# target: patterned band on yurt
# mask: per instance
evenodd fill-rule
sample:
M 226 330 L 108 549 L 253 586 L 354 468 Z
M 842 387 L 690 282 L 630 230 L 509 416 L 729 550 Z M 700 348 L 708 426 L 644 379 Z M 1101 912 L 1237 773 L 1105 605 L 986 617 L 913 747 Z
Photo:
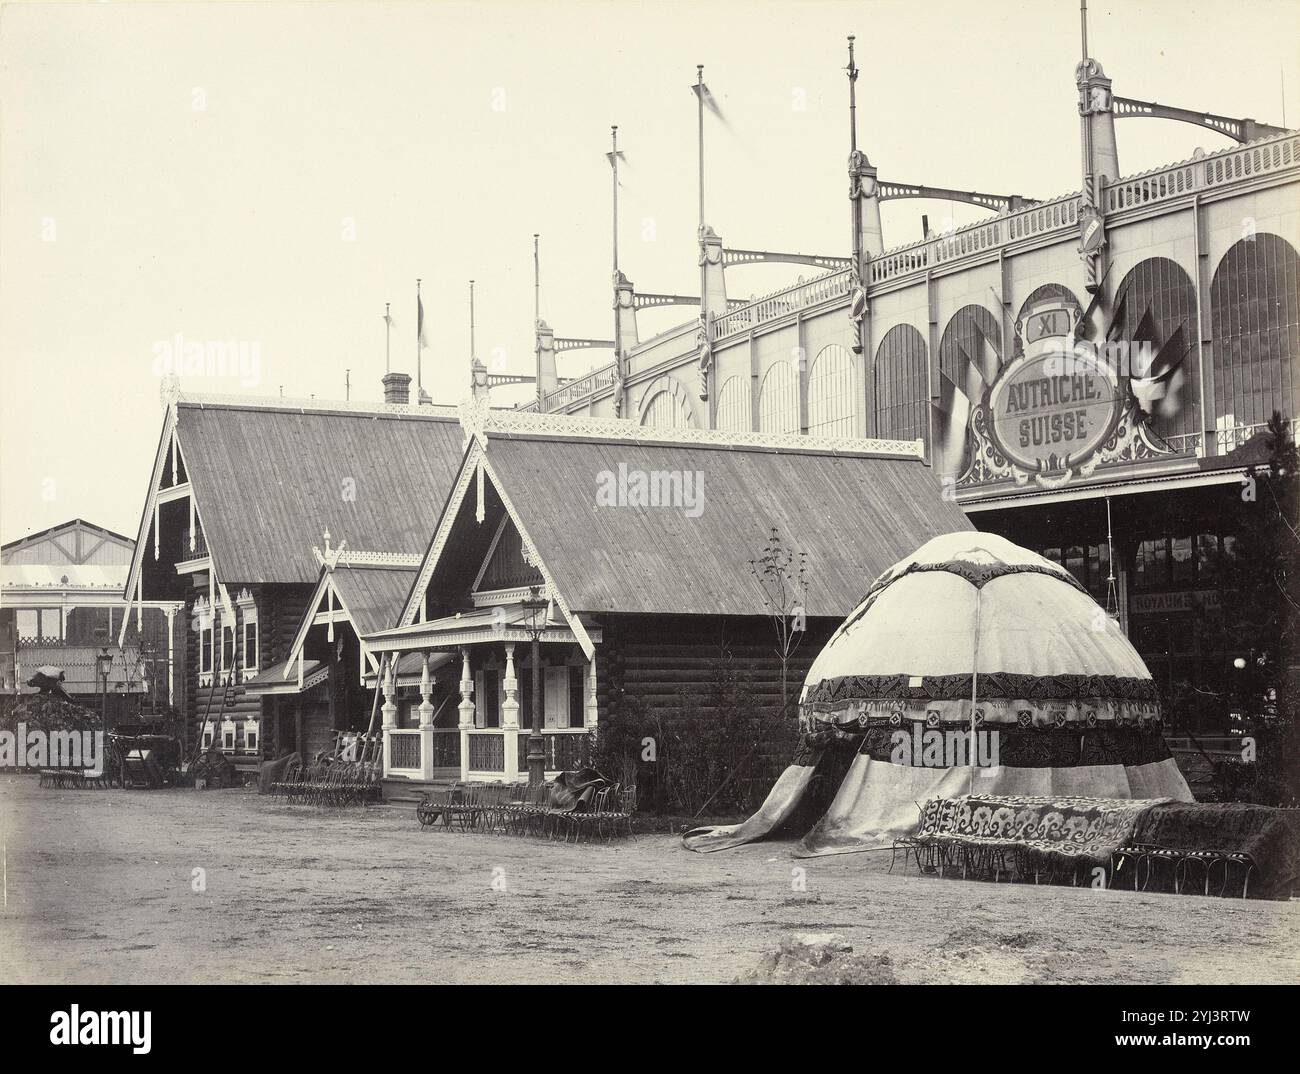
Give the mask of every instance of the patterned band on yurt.
M 759 812 L 740 825 L 693 830 L 683 838 L 688 849 L 708 852 L 752 841 L 807 817 L 809 789 L 819 783 L 823 808 L 795 851 L 801 856 L 878 849 L 916 833 L 925 802 L 968 796 L 1054 801 L 1074 798 L 1192 802 L 1192 795 L 1163 739 L 1159 700 L 1150 673 L 1119 627 L 1063 567 L 993 534 L 962 532 L 935 538 L 881 575 L 812 664 L 801 696 L 802 744 L 793 764 L 782 774 Z

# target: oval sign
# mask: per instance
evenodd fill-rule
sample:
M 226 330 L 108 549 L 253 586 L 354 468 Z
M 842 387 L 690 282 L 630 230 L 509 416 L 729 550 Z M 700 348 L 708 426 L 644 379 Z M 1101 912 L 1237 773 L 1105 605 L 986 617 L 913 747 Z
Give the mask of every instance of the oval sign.
M 995 444 L 1012 463 L 1029 472 L 1060 472 L 1084 462 L 1110 435 L 1120 415 L 1121 397 L 1117 377 L 1086 343 L 1076 344 L 1073 351 L 1063 350 L 1064 341 L 1056 336 L 1009 365 L 990 390 L 988 400 L 989 426 Z

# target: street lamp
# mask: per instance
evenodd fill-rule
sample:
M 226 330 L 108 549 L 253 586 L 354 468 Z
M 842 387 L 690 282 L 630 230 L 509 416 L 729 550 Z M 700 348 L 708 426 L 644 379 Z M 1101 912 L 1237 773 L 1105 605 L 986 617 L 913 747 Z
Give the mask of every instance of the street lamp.
M 107 741 L 108 732 L 107 719 L 107 687 L 108 677 L 114 659 L 105 646 L 96 657 L 96 666 L 101 684 L 101 715 L 105 740 Z
M 550 603 L 541 596 L 540 587 L 532 586 L 529 590 L 529 596 L 520 603 L 528 616 L 526 629 L 531 638 L 531 675 L 532 687 L 531 710 L 531 725 L 528 740 L 527 760 L 530 785 L 540 785 L 545 781 L 542 724 L 539 641 L 546 624 L 546 611 Z

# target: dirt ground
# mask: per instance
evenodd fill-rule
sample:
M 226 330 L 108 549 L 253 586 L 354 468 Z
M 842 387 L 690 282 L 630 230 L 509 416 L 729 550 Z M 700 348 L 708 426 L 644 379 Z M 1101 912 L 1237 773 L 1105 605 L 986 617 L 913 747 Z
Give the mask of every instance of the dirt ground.
M 689 854 L 672 835 L 641 836 L 630 844 L 575 846 L 514 837 L 421 831 L 408 808 L 384 807 L 332 812 L 275 804 L 252 791 L 82 791 L 38 789 L 34 776 L 0 775 L 0 837 L 4 845 L 6 901 L 0 913 L 0 982 L 726 982 L 751 973 L 782 944 L 802 932 L 837 933 L 865 960 L 889 966 L 899 982 L 1181 982 L 1294 982 L 1300 979 L 1300 904 L 980 883 L 887 872 L 889 853 L 793 861 L 788 844 L 763 844 L 711 855 Z M 806 870 L 803 891 L 792 869 Z

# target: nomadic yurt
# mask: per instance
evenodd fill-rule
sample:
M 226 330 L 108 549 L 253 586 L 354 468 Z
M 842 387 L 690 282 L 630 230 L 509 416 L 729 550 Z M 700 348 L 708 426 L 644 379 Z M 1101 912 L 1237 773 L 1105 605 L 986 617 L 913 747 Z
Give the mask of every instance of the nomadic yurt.
M 782 774 L 759 813 L 739 826 L 697 829 L 683 839 L 691 850 L 712 851 L 749 842 L 803 820 L 808 829 L 796 853 L 812 855 L 883 848 L 916 832 L 923 802 L 965 795 L 1030 795 L 1192 801 L 1189 789 L 1162 739 L 1159 697 L 1148 670 L 1119 627 L 1063 567 L 993 534 L 962 531 L 934 538 L 881 575 L 817 657 L 806 678 L 800 706 L 806 733 L 796 761 Z M 812 787 L 829 806 L 808 817 Z

